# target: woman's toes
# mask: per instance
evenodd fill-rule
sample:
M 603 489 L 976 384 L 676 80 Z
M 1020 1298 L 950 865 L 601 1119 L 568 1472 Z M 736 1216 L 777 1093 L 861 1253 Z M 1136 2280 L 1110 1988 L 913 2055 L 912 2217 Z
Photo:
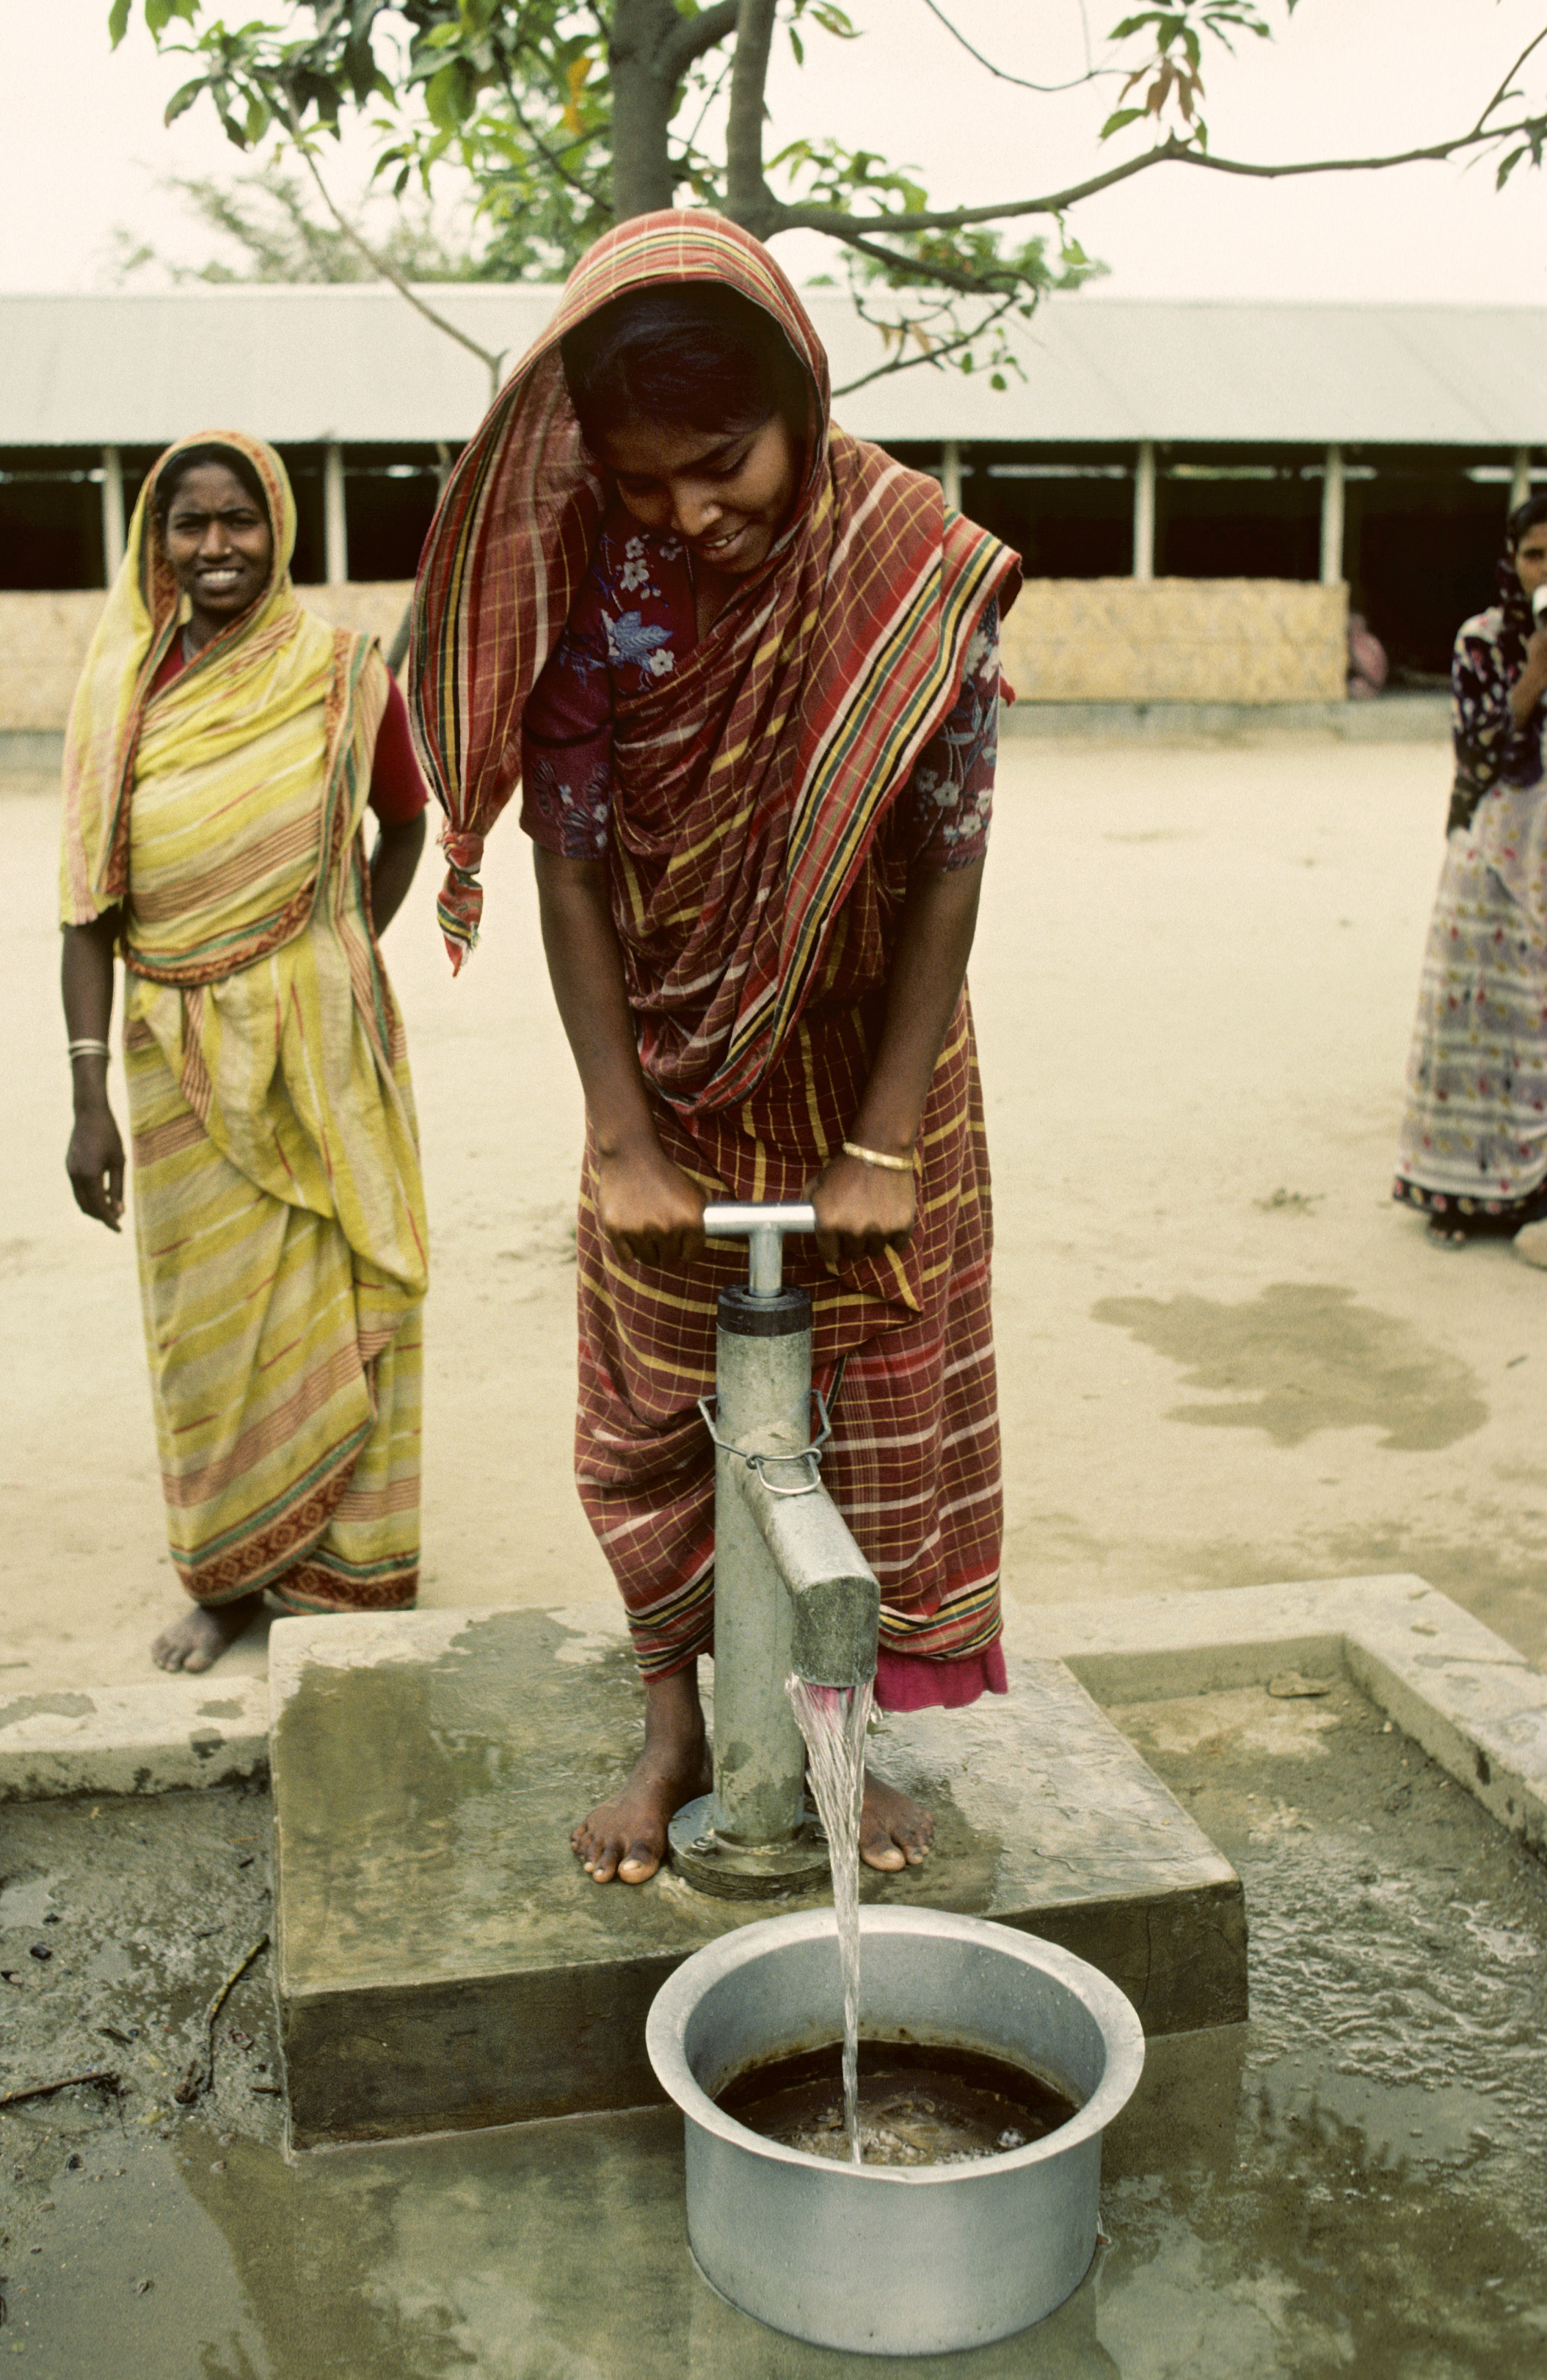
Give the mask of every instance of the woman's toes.
M 933 1816 L 926 1808 L 875 1777 L 867 1778 L 860 1831 L 860 1856 L 869 1866 L 887 1872 L 921 1864 L 934 1835 Z
M 859 1848 L 861 1860 L 871 1867 L 886 1872 L 896 1872 L 908 1864 L 906 1852 L 881 1825 L 873 1821 L 862 1827 Z

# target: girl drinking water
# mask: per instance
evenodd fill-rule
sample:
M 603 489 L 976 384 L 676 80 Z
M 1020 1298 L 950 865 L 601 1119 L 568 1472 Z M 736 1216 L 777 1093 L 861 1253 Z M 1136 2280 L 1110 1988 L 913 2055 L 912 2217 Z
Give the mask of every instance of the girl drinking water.
M 670 1815 L 711 1784 L 696 1664 L 713 1641 L 713 1449 L 696 1405 L 713 1387 L 717 1296 L 745 1264 L 702 1233 L 706 1200 L 813 1201 L 817 1244 L 788 1243 L 786 1276 L 813 1293 L 815 1381 L 835 1402 L 823 1478 L 882 1584 L 877 1702 L 883 1710 L 964 1704 L 1005 1685 L 998 1589 L 1002 1510 L 989 1285 L 989 1179 L 966 972 L 984 864 L 996 746 L 999 615 L 1019 588 L 1017 557 L 944 504 L 939 486 L 831 423 L 826 357 L 791 285 L 759 242 L 713 213 L 670 211 L 630 221 L 596 244 L 572 275 L 553 326 L 511 379 L 453 475 L 420 565 L 412 672 L 423 745 L 450 821 L 441 916 L 455 965 L 477 934 L 481 837 L 520 782 L 553 988 L 584 1088 L 588 1123 L 579 1221 L 578 1489 L 624 1598 L 646 1694 L 645 1749 L 624 1785 L 575 1828 L 574 1849 L 596 1881 L 644 1882 L 663 1861 Z M 932 1836 L 929 1813 L 868 1777 L 860 1854 L 878 1869 L 919 1863 Z

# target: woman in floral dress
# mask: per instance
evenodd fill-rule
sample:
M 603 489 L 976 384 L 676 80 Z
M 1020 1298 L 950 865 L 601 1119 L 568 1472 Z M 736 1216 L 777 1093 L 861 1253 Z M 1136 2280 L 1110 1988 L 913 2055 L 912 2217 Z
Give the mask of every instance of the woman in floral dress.
M 1547 780 L 1542 747 L 1547 718 L 1547 628 L 1535 625 L 1530 598 L 1547 583 L 1547 497 L 1532 497 L 1510 514 L 1493 606 L 1463 623 L 1456 639 L 1452 674 L 1456 770 L 1443 874 L 1425 954 L 1394 1196 L 1427 1215 L 1431 1239 L 1452 1249 L 1480 1237 L 1514 1238 L 1519 1254 L 1547 1263 Z

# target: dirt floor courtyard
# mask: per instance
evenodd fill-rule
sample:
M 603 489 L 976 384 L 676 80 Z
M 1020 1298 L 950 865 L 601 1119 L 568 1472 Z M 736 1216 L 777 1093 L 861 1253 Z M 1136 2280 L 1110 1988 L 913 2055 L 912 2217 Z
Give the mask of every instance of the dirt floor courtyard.
M 1547 1469 L 1538 1378 L 1547 1368 L 1547 1279 L 1499 1246 L 1441 1254 L 1387 1196 L 1423 935 L 1440 865 L 1448 756 L 1440 743 L 1364 743 L 1270 733 L 1192 744 L 1007 738 L 972 986 L 981 1048 L 995 1187 L 997 1321 L 1007 1497 L 1005 1595 L 1011 1627 L 1042 1602 L 1395 1570 L 1421 1572 L 1537 1661 L 1547 1656 Z M 433 927 L 433 855 L 385 946 L 407 1018 L 421 1119 L 433 1245 L 427 1342 L 423 1601 L 446 1607 L 590 1599 L 609 1583 L 571 1488 L 573 1212 L 581 1105 L 543 975 L 527 845 L 511 820 L 491 839 L 483 943 L 454 983 Z M 2 795 L 12 926 L 0 954 L 10 1034 L 0 1236 L 13 1358 L 0 1382 L 0 1540 L 6 1570 L 0 1682 L 23 1694 L 151 1680 L 148 1639 L 180 1602 L 164 1551 L 131 1247 L 76 1214 L 62 1170 L 69 1102 L 55 983 L 55 796 L 40 787 Z M 227 1661 L 262 1665 L 261 1628 Z

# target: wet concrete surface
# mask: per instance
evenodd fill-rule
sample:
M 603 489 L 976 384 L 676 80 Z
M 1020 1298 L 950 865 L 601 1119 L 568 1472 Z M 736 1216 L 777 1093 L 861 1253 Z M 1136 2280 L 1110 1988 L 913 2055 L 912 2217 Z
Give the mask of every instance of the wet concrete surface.
M 1075 2298 L 1036 2331 L 975 2354 L 900 2365 L 928 2380 L 1520 2380 L 1547 2358 L 1547 1872 L 1341 1682 L 1325 1697 L 1279 1702 L 1259 1690 L 1131 1707 L 1115 1716 L 1243 1875 L 1252 1923 L 1251 2023 L 1151 2042 L 1142 2088 L 1107 2137 L 1102 2204 L 1109 2243 Z M 109 2358 L 116 2380 L 778 2380 L 886 2367 L 782 2340 L 721 2303 L 696 2276 L 685 2249 L 679 2118 L 655 2109 L 282 2161 L 275 2101 L 252 2092 L 274 2057 L 265 1967 L 238 1988 L 226 2018 L 251 2044 L 221 2039 L 214 2095 L 185 2114 L 167 2093 L 198 2042 L 198 2011 L 267 1912 L 262 1890 L 262 1799 L 213 1792 L 144 1803 L 57 1804 L 6 1814 L 0 1966 L 32 1969 L 6 1992 L 5 2087 L 108 2053 L 128 2086 L 116 2101 L 82 2090 L 0 2114 L 0 2229 L 9 2321 L 0 2331 L 0 2368 L 79 2380 Z M 104 2022 L 139 2037 L 122 2048 L 97 2030 Z
M 302 2147 L 645 2105 L 661 2096 L 642 2048 L 649 2003 L 683 1958 L 771 1907 L 704 1895 L 669 1870 L 636 1890 L 598 1888 L 570 1853 L 569 1828 L 625 1772 L 641 1725 L 636 1665 L 615 1608 L 594 1612 L 414 1613 L 281 1621 L 272 1638 L 280 1995 L 295 2144 Z M 935 1847 L 926 1866 L 894 1876 L 863 1871 L 862 1899 L 967 1912 L 1042 1933 L 1096 1964 L 1127 1993 L 1151 2034 L 1222 2022 L 1246 2012 L 1245 1946 L 1240 1886 L 1229 1865 L 1060 1662 L 1010 1655 L 1011 1694 L 983 1697 L 968 1710 L 887 1716 L 870 1754 L 880 1772 L 934 1811 Z

